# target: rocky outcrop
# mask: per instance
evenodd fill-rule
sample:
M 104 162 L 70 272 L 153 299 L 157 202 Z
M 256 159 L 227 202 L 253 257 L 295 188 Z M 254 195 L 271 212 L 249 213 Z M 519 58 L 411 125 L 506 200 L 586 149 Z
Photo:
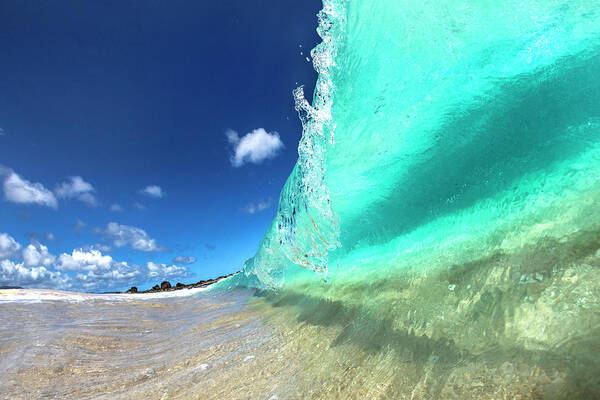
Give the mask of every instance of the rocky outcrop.
M 185 284 L 178 282 L 174 287 L 168 281 L 164 281 L 159 285 L 154 285 L 151 289 L 143 291 L 138 291 L 138 288 L 134 286 L 129 289 L 125 293 L 135 294 L 136 293 L 150 293 L 172 291 L 184 289 L 188 289 L 205 287 L 213 284 L 221 280 L 232 276 L 237 274 L 238 272 L 219 277 L 215 279 L 201 280 L 195 283 L 189 284 Z

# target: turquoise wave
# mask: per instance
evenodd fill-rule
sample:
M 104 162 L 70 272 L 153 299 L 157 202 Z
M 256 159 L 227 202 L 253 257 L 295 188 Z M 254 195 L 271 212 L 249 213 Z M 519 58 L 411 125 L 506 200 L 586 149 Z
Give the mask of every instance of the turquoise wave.
M 589 203 L 598 189 L 600 134 L 600 4 L 587 1 L 448 1 L 432 2 L 385 0 L 324 1 L 317 30 L 323 41 L 311 53 L 319 76 L 311 106 L 299 87 L 294 93 L 303 128 L 298 161 L 281 193 L 277 215 L 253 258 L 248 260 L 238 284 L 279 289 L 293 279 L 315 279 L 325 282 L 404 268 L 427 270 L 459 264 L 499 249 L 506 251 L 543 237 L 561 237 L 598 222 L 599 211 Z

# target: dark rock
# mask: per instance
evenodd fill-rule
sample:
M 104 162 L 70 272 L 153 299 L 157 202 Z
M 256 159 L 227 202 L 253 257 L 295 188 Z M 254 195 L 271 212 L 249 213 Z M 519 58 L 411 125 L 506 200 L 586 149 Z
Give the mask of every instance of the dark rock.
M 16 286 L 11 286 L 7 285 L 5 286 L 0 286 L 0 289 L 23 289 L 22 287 Z
M 195 283 L 188 284 L 178 283 L 174 287 L 167 281 L 163 281 L 160 285 L 156 285 L 149 289 L 144 291 L 138 292 L 137 288 L 135 287 L 130 288 L 126 293 L 151 293 L 164 291 L 179 290 L 184 289 L 199 288 L 208 286 L 219 281 L 220 280 L 237 274 L 238 272 L 219 277 L 215 279 L 201 280 Z

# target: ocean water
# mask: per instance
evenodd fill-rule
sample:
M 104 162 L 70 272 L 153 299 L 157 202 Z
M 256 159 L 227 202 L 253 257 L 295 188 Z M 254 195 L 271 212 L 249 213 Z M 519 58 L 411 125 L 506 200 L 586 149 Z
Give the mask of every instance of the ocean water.
M 493 1 L 324 0 L 317 30 L 324 41 L 311 52 L 319 78 L 311 100 L 300 87 L 293 93 L 303 126 L 298 161 L 280 195 L 277 216 L 241 273 L 216 285 L 208 292 L 177 298 L 112 299 L 92 296 L 76 301 L 51 300 L 25 301 L 6 290 L 0 298 L 0 317 L 11 322 L 0 331 L 0 391 L 7 398 L 57 398 L 448 399 L 600 399 L 600 3 L 591 0 Z

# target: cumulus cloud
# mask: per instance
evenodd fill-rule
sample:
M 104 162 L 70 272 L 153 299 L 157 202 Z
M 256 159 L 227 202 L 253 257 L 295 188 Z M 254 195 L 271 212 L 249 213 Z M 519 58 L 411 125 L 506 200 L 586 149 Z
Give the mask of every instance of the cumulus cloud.
M 150 278 L 158 278 L 161 280 L 172 278 L 180 278 L 184 277 L 189 276 L 189 272 L 187 268 L 174 265 L 160 264 L 162 263 L 147 262 L 148 276 Z
M 158 245 L 155 239 L 151 238 L 143 229 L 131 226 L 121 225 L 115 222 L 110 222 L 107 227 L 103 232 L 113 243 L 114 246 L 121 247 L 128 245 L 134 249 L 149 252 L 162 251 L 167 250 L 163 247 Z
M 59 256 L 56 264 L 55 269 L 61 271 L 86 271 L 109 270 L 115 267 L 115 263 L 111 256 L 104 255 L 98 250 L 91 249 L 86 251 L 82 248 L 78 249 L 74 249 L 71 254 L 64 253 Z
M 147 196 L 155 198 L 160 198 L 164 197 L 166 193 L 164 192 L 160 186 L 154 185 L 150 185 L 140 190 L 140 193 Z
M 75 249 L 70 253 L 62 253 L 58 258 L 49 253 L 47 247 L 37 242 L 32 243 L 21 251 L 22 246 L 6 233 L 0 233 L 0 285 L 46 288 L 86 290 L 90 291 L 107 290 L 140 284 L 153 280 L 186 277 L 191 275 L 186 267 L 149 262 L 144 265 L 130 265 L 126 262 L 120 262 L 96 248 L 97 245 Z
M 33 286 L 45 288 L 54 288 L 67 289 L 72 287 L 71 278 L 58 272 L 51 271 L 42 266 L 30 268 L 25 267 L 23 263 L 19 263 L 11 260 L 0 260 L 0 285 L 22 286 L 24 287 Z
M 88 250 L 82 248 L 73 250 L 71 254 L 64 253 L 59 256 L 56 269 L 62 271 L 76 271 L 75 280 L 76 284 L 86 290 L 107 290 L 134 284 L 148 280 L 148 274 L 145 268 L 135 265 L 130 265 L 126 262 L 121 262 L 114 260 L 111 256 L 103 255 L 100 251 L 92 249 Z
M 121 205 L 117 204 L 112 204 L 110 207 L 110 211 L 117 212 L 123 212 L 124 210 L 124 209 Z
M 19 204 L 35 204 L 57 209 L 58 205 L 56 198 L 52 192 L 44 187 L 41 183 L 32 183 L 24 179 L 13 171 L 2 168 L 0 172 L 6 175 L 3 185 L 4 195 L 7 201 Z
M 0 233 L 0 259 L 5 259 L 12 258 L 18 256 L 20 250 L 22 246 L 17 242 L 9 235 L 5 233 Z
M 196 258 L 192 256 L 176 256 L 172 261 L 173 263 L 178 264 L 183 264 L 188 265 L 196 262 Z
M 231 158 L 231 162 L 234 167 L 239 167 L 247 163 L 259 164 L 267 159 L 271 159 L 277 156 L 280 151 L 285 147 L 277 132 L 268 133 L 264 128 L 258 128 L 240 138 L 237 132 L 233 130 L 229 130 L 225 133 L 233 149 L 233 154 Z
M 137 267 L 129 268 L 125 263 L 125 268 L 118 268 L 106 271 L 89 271 L 86 273 L 77 273 L 76 278 L 77 284 L 84 289 L 90 291 L 107 290 L 131 285 L 143 280 L 141 271 Z
M 41 266 L 48 267 L 52 265 L 55 259 L 54 255 L 50 254 L 47 247 L 37 242 L 34 242 L 23 249 L 22 255 L 23 261 L 24 266 L 28 268 L 38 267 Z
M 56 271 L 71 271 L 76 272 L 74 283 L 87 290 L 109 289 L 140 284 L 152 280 L 162 280 L 174 278 L 180 278 L 190 276 L 189 270 L 185 267 L 149 262 L 144 265 L 130 265 L 126 262 L 115 261 L 111 256 L 102 254 L 100 250 L 80 248 L 73 250 L 71 254 L 63 253 L 58 257 L 55 267 Z
M 90 206 L 94 207 L 98 205 L 98 201 L 93 194 L 95 190 L 89 182 L 84 181 L 82 177 L 78 176 L 69 177 L 69 181 L 64 182 L 55 188 L 55 193 L 58 198 L 65 199 L 72 199 L 74 198 Z
M 2 233 L 0 236 L 0 285 L 21 286 L 33 286 L 49 288 L 61 288 L 66 289 L 71 286 L 71 278 L 49 269 L 55 257 L 49 253 L 46 247 L 38 243 L 33 243 L 27 247 L 20 253 L 22 246 L 18 243 L 8 234 Z M 20 257 L 23 261 L 17 261 Z
M 96 290 L 100 289 L 105 290 L 113 288 L 137 285 L 150 281 L 154 282 L 176 278 L 184 278 L 191 275 L 187 268 L 173 265 L 168 265 L 159 263 L 149 262 L 144 266 L 130 265 L 124 262 L 119 263 L 114 260 L 110 269 L 89 269 L 76 273 L 76 279 L 77 283 L 87 290 Z
M 274 202 L 272 197 L 266 200 L 262 200 L 257 202 L 253 202 L 241 208 L 242 211 L 248 214 L 254 214 L 265 210 L 272 206 Z
M 134 203 L 134 207 L 138 210 L 140 211 L 144 211 L 147 210 L 147 207 L 144 205 L 140 203 Z

